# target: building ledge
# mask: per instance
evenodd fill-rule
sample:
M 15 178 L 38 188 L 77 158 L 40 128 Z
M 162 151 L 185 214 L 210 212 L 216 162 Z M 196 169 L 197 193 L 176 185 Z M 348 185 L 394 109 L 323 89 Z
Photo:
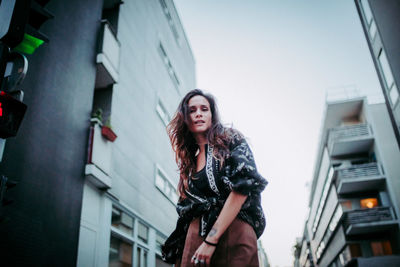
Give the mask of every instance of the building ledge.
M 377 175 L 379 176 L 364 177 L 352 178 L 343 179 L 339 180 L 337 188 L 337 193 L 340 194 L 344 194 L 356 192 L 361 192 L 366 191 L 373 190 L 380 187 L 380 186 L 384 185 L 385 181 L 385 177 L 381 175 Z
M 394 228 L 398 226 L 398 222 L 394 220 L 389 220 L 391 221 L 380 221 L 376 222 L 362 223 L 352 224 L 347 227 L 346 231 L 346 235 L 354 235 L 370 233 L 375 232 L 379 232 L 387 230 Z
M 355 267 L 380 266 L 384 266 L 388 267 L 395 266 L 400 266 L 400 256 L 396 255 L 389 255 L 385 256 L 377 256 L 365 258 L 363 257 L 359 257 L 351 259 L 345 266 L 346 267 Z
M 97 167 L 96 165 L 92 164 L 86 164 L 85 169 L 85 174 L 88 180 L 98 188 L 103 190 L 106 189 L 110 189 L 112 186 L 112 182 L 111 178 Z

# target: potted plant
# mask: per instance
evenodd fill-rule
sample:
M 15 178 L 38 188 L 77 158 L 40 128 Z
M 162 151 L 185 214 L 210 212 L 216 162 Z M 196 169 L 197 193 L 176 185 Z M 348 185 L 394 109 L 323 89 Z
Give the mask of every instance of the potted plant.
M 110 122 L 110 118 L 108 118 L 108 119 L 104 125 L 103 126 L 102 120 L 103 122 L 103 110 L 100 108 L 99 108 L 94 112 L 92 113 L 91 122 L 96 123 L 98 123 L 101 128 L 101 133 L 103 137 L 112 142 L 114 142 L 117 137 L 117 136 L 113 130 Z
M 99 108 L 94 112 L 93 112 L 91 116 L 91 120 L 89 120 L 93 123 L 96 123 L 100 125 L 101 127 L 102 125 L 103 116 L 102 118 L 103 110 L 100 108 Z
M 114 142 L 117 137 L 117 136 L 114 131 L 113 131 L 110 123 L 110 119 L 108 119 L 106 123 L 102 126 L 102 128 L 101 132 L 104 137 L 108 140 L 112 142 Z

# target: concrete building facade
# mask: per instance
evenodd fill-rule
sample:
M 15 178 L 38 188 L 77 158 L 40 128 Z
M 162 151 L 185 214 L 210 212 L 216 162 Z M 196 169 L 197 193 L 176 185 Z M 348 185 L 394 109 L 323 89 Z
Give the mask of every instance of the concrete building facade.
M 178 181 L 177 168 L 165 129 L 183 95 L 195 86 L 195 64 L 193 55 L 172 0 L 142 0 L 132 1 L 104 0 L 74 1 L 52 0 L 45 6 L 55 17 L 40 28 L 51 40 L 29 56 L 29 71 L 21 88 L 25 93 L 24 101 L 29 107 L 17 136 L 7 140 L 0 168 L 1 173 L 18 181 L 18 185 L 6 194 L 15 201 L 4 210 L 6 217 L 0 224 L 1 266 L 166 266 L 160 259 L 160 245 L 174 228 L 176 220 L 175 204 L 177 199 L 175 189 Z
M 78 261 L 78 266 L 135 266 L 165 266 L 161 259 L 160 247 L 169 233 L 173 230 L 177 218 L 175 208 L 177 200 L 176 188 L 178 181 L 177 168 L 165 128 L 184 93 L 195 86 L 194 58 L 172 1 L 155 0 L 153 1 L 128 1 L 118 7 L 118 25 L 110 25 L 117 29 L 116 39 L 120 45 L 120 57 L 118 82 L 112 85 L 103 85 L 102 79 L 96 79 L 99 84 L 94 92 L 93 113 L 100 108 L 116 130 L 118 137 L 114 143 L 104 142 L 97 121 L 92 122 L 92 153 L 86 165 L 86 180 L 84 186 Z M 108 14 L 116 11 L 109 8 Z
M 355 0 L 356 5 L 360 19 L 377 73 L 379 78 L 389 115 L 397 141 L 400 148 L 400 102 L 399 97 L 400 91 L 400 36 L 399 32 L 400 24 L 400 2 L 396 0 L 387 0 L 383 1 L 375 0 Z
M 365 97 L 327 103 L 323 121 L 322 132 L 314 172 L 309 205 L 309 213 L 303 235 L 303 242 L 300 248 L 298 266 L 398 266 L 400 262 L 400 238 L 398 217 L 400 204 L 400 182 L 398 178 L 400 174 L 400 154 L 387 112 L 385 104 L 368 104 Z

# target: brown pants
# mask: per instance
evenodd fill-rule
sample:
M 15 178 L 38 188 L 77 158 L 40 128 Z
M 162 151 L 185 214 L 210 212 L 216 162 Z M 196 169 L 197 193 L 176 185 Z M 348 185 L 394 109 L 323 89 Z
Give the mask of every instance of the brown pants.
M 247 223 L 237 218 L 236 218 L 227 229 L 221 237 L 218 243 L 218 245 L 211 259 L 210 267 L 259 267 L 257 247 L 257 238 L 253 228 Z M 175 266 L 180 267 L 184 267 L 193 266 L 190 261 L 195 252 L 204 240 L 199 235 L 199 227 L 200 219 L 197 218 L 192 221 L 188 230 L 183 253 L 181 261 L 178 260 Z

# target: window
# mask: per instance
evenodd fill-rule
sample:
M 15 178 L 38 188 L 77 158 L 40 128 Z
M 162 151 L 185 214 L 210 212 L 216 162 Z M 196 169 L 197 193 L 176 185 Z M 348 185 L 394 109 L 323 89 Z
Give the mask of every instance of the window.
M 387 240 L 383 241 L 371 242 L 371 247 L 373 255 L 376 256 L 392 255 L 392 250 L 390 241 Z
M 127 214 L 119 209 L 115 207 L 113 207 L 112 212 L 112 226 L 131 236 L 133 235 L 133 224 L 134 222 L 132 217 L 131 217 Z
M 117 33 L 118 28 L 119 8 L 122 1 L 106 0 L 105 0 L 103 5 L 102 18 L 103 19 L 107 20 L 109 22 L 112 29 L 114 33 Z
M 337 263 L 341 262 L 339 266 L 346 266 L 347 263 L 353 258 L 358 257 L 362 257 L 361 247 L 360 244 L 356 243 L 354 243 L 346 246 L 343 251 L 339 254 L 339 260 Z
M 374 19 L 373 16 L 368 0 L 361 0 L 362 12 L 363 10 L 364 18 L 366 23 L 367 29 L 371 38 L 371 40 L 374 40 L 377 30 L 376 24 Z
M 109 267 L 131 267 L 132 265 L 132 253 L 133 249 L 131 244 L 116 237 L 112 235 L 111 236 L 110 244 L 109 257 Z
M 342 206 L 338 204 L 333 215 L 330 221 L 329 226 L 324 235 L 317 249 L 316 254 L 317 260 L 319 260 L 324 252 L 328 243 L 340 220 L 343 214 Z
M 174 68 L 168 56 L 164 47 L 160 42 L 159 44 L 159 49 L 158 49 L 163 62 L 165 62 L 164 63 L 171 78 L 179 94 L 179 90 L 180 82 L 177 76 Z
M 165 126 L 167 126 L 170 120 L 170 117 L 165 107 L 159 98 L 157 105 L 156 110 L 158 114 Z
M 387 87 L 387 91 L 388 91 L 392 106 L 395 106 L 399 97 L 398 89 L 394 81 L 394 80 L 390 66 L 385 52 L 382 48 L 378 58 L 381 71 Z
M 378 206 L 378 202 L 377 198 L 367 198 L 365 199 L 361 199 L 360 202 L 360 206 L 362 209 L 373 208 Z
M 148 230 L 149 230 L 147 226 L 140 222 L 138 224 L 138 239 L 144 242 L 145 243 L 149 242 L 148 241 Z
M 397 101 L 399 98 L 399 94 L 397 86 L 394 83 L 390 91 L 389 95 L 391 100 L 392 106 L 395 106 L 397 102 Z
M 170 11 L 167 4 L 165 0 L 159 0 L 161 6 L 163 10 L 163 12 L 166 18 L 173 35 L 178 45 L 180 45 L 180 36 L 178 32 Z
M 155 255 L 156 267 L 163 267 L 167 266 L 172 267 L 172 265 L 164 263 L 161 258 L 161 247 L 164 243 L 166 239 L 164 234 L 153 228 L 144 220 L 131 213 L 129 209 L 125 209 L 118 204 L 114 204 L 112 208 L 110 247 L 109 250 L 109 267 L 148 267 L 149 263 L 149 252 L 155 244 Z M 155 234 L 151 234 L 153 230 Z
M 162 256 L 157 255 L 156 258 L 156 263 L 155 261 L 156 265 L 154 266 L 159 267 L 172 267 L 172 265 L 164 262 L 161 257 Z
M 342 206 L 343 211 L 353 210 L 352 209 L 352 204 L 351 200 L 347 200 L 345 201 L 340 201 L 340 205 Z
M 138 246 L 137 248 L 136 259 L 136 267 L 147 267 L 148 265 L 147 261 L 148 257 L 148 253 L 146 249 L 142 247 Z
M 324 185 L 322 194 L 318 207 L 315 219 L 314 220 L 312 231 L 315 233 L 317 229 L 322 213 L 323 209 L 328 193 L 330 187 L 331 181 L 333 177 L 334 171 L 333 167 L 330 167 L 329 174 L 328 172 L 327 178 Z
M 368 25 L 370 25 L 373 19 L 372 11 L 371 10 L 369 5 L 368 0 L 363 0 L 359 1 L 361 2 L 363 13 L 364 13 L 365 19 Z
M 162 237 L 162 236 L 157 233 L 156 238 L 156 250 L 161 253 L 161 247 L 164 243 L 166 239 Z
M 161 167 L 156 166 L 156 171 L 155 184 L 158 189 L 174 204 L 176 204 L 178 200 L 178 195 L 175 188 L 177 187 L 172 184 L 172 183 L 167 177 L 165 173 L 159 168 Z

